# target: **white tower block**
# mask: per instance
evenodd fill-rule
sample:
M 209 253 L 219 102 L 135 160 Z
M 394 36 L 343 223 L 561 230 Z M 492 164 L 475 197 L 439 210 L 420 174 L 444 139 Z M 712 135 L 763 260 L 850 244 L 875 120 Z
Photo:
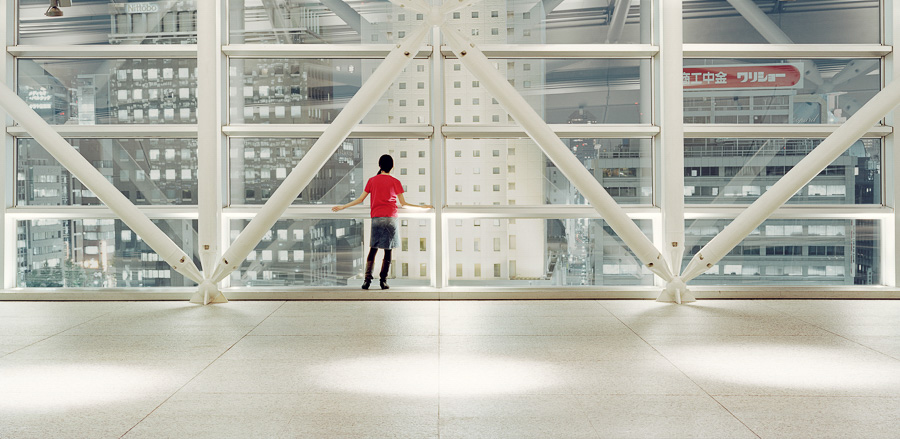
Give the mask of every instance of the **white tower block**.
M 693 258 L 683 272 L 682 279 L 686 282 L 700 275 L 720 260 L 791 197 L 837 158 L 879 120 L 900 103 L 900 81 L 895 81 L 888 85 L 799 162 L 776 183 L 739 215 L 723 230 L 701 249 Z
M 668 283 L 674 279 L 668 265 L 660 252 L 593 176 L 516 90 L 493 66 L 486 57 L 477 47 L 449 25 L 443 24 L 442 29 L 443 35 L 452 50 L 460 61 L 481 83 L 510 115 L 516 120 L 529 136 L 584 196 L 610 226 L 648 268 Z
M 36 113 L 12 90 L 4 84 L 0 84 L 0 104 L 7 112 L 14 119 L 63 166 L 76 177 L 90 190 L 131 229 L 139 236 L 174 269 L 199 284 L 203 279 L 199 270 L 188 255 L 181 249 L 92 165 L 45 121 Z
M 424 24 L 414 31 L 392 50 L 381 64 L 343 109 L 245 228 L 222 256 L 210 279 L 213 284 L 218 283 L 233 271 L 237 269 L 249 253 L 314 177 L 359 122 L 371 109 L 413 58 L 432 26 Z

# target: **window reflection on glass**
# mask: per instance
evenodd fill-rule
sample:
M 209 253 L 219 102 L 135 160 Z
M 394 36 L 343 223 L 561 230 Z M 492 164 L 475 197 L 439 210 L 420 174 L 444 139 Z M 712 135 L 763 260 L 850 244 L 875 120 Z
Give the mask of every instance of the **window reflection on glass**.
M 430 164 L 428 154 L 409 154 L 408 151 L 427 151 L 430 142 L 420 139 L 345 139 L 308 185 L 295 199 L 294 204 L 346 204 L 361 195 L 367 180 L 379 173 L 378 160 L 382 154 L 390 154 L 394 160 L 394 168 L 391 174 L 400 180 L 405 187 L 414 189 L 403 194 L 406 201 L 415 204 L 429 204 L 431 189 L 429 169 Z M 231 204 L 264 204 L 318 139 L 298 138 L 230 138 L 229 144 Z M 424 170 L 403 174 L 402 170 L 409 168 Z M 371 201 L 367 199 L 363 205 L 367 207 Z
M 345 106 L 383 60 L 375 59 L 231 59 L 229 68 L 230 82 L 229 104 L 231 124 L 252 123 L 330 123 Z M 362 123 L 424 124 L 429 122 L 427 106 L 430 98 L 428 60 L 413 60 L 371 110 L 363 118 Z
M 447 168 L 460 169 L 460 173 L 447 173 L 447 186 L 458 190 L 446 192 L 449 205 L 499 205 L 588 204 L 584 197 L 564 175 L 530 139 L 481 139 L 469 140 L 449 139 L 447 143 Z M 652 200 L 651 143 L 650 139 L 636 139 L 584 138 L 580 139 L 562 139 L 572 152 L 605 188 L 616 201 L 625 204 L 650 204 Z M 478 183 L 479 191 L 474 189 L 473 183 Z M 480 172 L 482 166 L 491 172 Z M 480 190 L 482 186 L 491 190 Z M 481 149 L 487 153 L 480 154 Z
M 163 124 L 196 123 L 197 98 L 196 93 L 197 76 L 196 59 L 85 59 L 75 60 L 19 59 L 17 83 L 19 96 L 47 122 L 54 125 L 71 124 L 83 125 L 106 124 Z
M 197 204 L 197 176 L 196 139 L 67 139 L 96 168 L 102 173 L 133 203 L 139 205 Z M 21 206 L 100 205 L 100 200 L 76 178 L 72 175 L 33 139 L 19 139 L 17 144 L 16 177 L 16 203 Z
M 326 219 L 288 220 L 279 220 L 250 253 L 239 269 L 231 274 L 232 285 L 249 287 L 270 286 L 356 286 L 362 283 L 365 270 L 365 258 L 368 252 L 370 219 Z M 429 262 L 430 253 L 417 247 L 409 248 L 394 248 L 388 277 L 392 286 L 427 286 L 430 281 L 429 273 L 418 270 L 402 270 L 404 266 L 420 266 Z M 420 240 L 425 246 L 431 238 L 430 222 L 426 221 L 425 227 L 405 227 L 398 231 L 404 242 Z M 249 220 L 231 220 L 231 235 L 234 240 Z M 380 273 L 383 256 L 379 253 L 375 263 L 374 273 Z
M 880 59 L 739 60 L 703 59 L 686 59 L 684 65 L 683 79 L 684 91 L 684 123 L 775 124 L 835 124 L 844 122 L 881 89 Z
M 448 20 L 475 42 L 491 44 L 600 43 L 630 43 L 649 42 L 649 25 L 641 29 L 641 20 L 649 20 L 649 1 L 632 1 L 628 10 L 615 11 L 618 2 L 586 2 L 579 0 L 566 0 L 550 2 L 530 0 L 482 0 L 474 5 L 452 14 Z M 387 1 L 347 2 L 286 0 L 284 7 L 273 10 L 262 0 L 230 0 L 229 5 L 231 20 L 230 43 L 323 44 L 350 44 L 395 43 L 424 22 L 424 16 L 406 8 L 400 8 Z M 610 25 L 616 16 L 621 24 Z M 442 1 L 429 1 L 434 5 Z
M 600 124 L 629 123 L 650 123 L 650 102 L 642 100 L 642 81 L 649 87 L 649 74 L 642 78 L 641 71 L 649 72 L 649 60 L 597 59 L 593 60 L 577 59 L 492 59 L 495 66 L 547 123 Z M 487 89 L 476 85 L 475 77 L 464 68 L 457 69 L 460 60 L 449 59 L 445 71 L 446 84 L 460 84 L 459 87 L 446 87 L 446 119 L 466 123 L 478 123 L 498 125 L 517 125 Z M 649 100 L 649 94 L 644 93 L 644 97 Z
M 197 44 L 197 10 L 195 0 L 175 0 L 148 2 L 130 2 L 111 0 L 73 1 L 71 6 L 62 8 L 64 17 L 49 18 L 44 16 L 49 3 L 45 0 L 18 0 L 19 31 L 18 44 L 40 45 L 76 44 L 80 45 L 113 44 Z
M 683 4 L 684 34 L 684 43 L 781 43 L 785 44 L 876 43 L 881 42 L 880 21 L 880 2 L 876 0 L 856 0 L 849 2 L 841 0 L 746 1 L 734 2 L 695 0 L 685 0 Z M 755 27 L 746 16 L 765 15 L 764 23 Z M 740 3 L 744 9 L 740 12 L 733 3 Z
M 821 143 L 822 139 L 732 138 L 689 138 L 684 140 L 685 152 L 684 185 L 685 204 L 740 204 L 751 203 L 774 184 L 817 146 Z M 859 139 L 845 152 L 821 172 L 809 183 L 788 200 L 788 204 L 882 204 L 882 156 L 881 139 Z
M 880 285 L 880 223 L 875 220 L 802 219 L 798 220 L 767 220 L 757 228 L 727 255 L 705 273 L 690 282 L 694 284 L 739 285 Z M 683 261 L 684 266 L 707 243 L 727 226 L 730 220 L 704 220 L 686 221 L 686 251 Z
M 449 253 L 449 265 L 456 268 L 450 274 L 449 284 L 455 286 L 481 285 L 510 286 L 651 285 L 654 277 L 601 219 L 505 219 L 482 221 L 478 227 L 473 220 L 462 219 L 448 230 L 449 238 L 460 243 L 462 250 Z M 637 225 L 652 239 L 649 220 L 638 220 Z M 493 242 L 495 251 L 487 251 L 477 245 L 482 242 Z M 530 237 L 516 240 L 517 235 Z
M 41 219 L 16 222 L 18 246 L 17 287 L 67 287 L 106 288 L 196 286 L 194 282 L 178 273 L 120 220 L 110 219 L 82 219 L 74 220 Z M 199 266 L 197 246 L 197 221 L 181 220 L 153 220 L 177 245 L 193 257 L 194 263 Z

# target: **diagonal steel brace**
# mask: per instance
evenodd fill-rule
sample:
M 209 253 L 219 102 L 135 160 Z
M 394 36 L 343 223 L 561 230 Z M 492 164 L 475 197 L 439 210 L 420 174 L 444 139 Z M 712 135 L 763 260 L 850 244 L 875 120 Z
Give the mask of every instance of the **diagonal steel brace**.
M 4 84 L 0 84 L 0 105 L 39 143 L 62 165 L 77 178 L 105 204 L 130 228 L 177 271 L 199 284 L 203 279 L 199 270 L 188 255 L 180 248 L 91 164 L 72 146 L 35 112 L 12 90 Z

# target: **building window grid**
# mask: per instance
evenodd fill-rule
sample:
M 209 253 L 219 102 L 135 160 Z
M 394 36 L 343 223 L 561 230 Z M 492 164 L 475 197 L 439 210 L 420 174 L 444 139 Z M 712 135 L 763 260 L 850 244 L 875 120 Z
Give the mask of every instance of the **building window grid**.
M 60 207 L 58 211 L 59 217 L 61 219 L 68 219 L 69 217 L 67 213 L 67 207 Z M 886 150 L 891 146 L 887 144 L 887 141 L 883 139 L 882 142 L 882 148 Z M 16 263 L 15 259 L 11 260 L 7 260 L 10 258 L 8 258 L 3 261 L 8 265 L 11 264 Z M 168 125 L 155 125 L 154 128 L 166 130 L 165 129 Z M 82 48 L 78 48 L 83 50 L 83 52 L 90 52 L 92 48 L 86 47 Z M 773 51 L 771 55 L 772 58 L 778 58 L 777 51 Z M 716 134 L 715 137 L 728 137 L 728 134 Z M 882 263 L 893 263 L 893 260 L 886 260 L 890 258 L 885 258 L 885 261 Z M 84 137 L 90 137 L 92 133 L 88 133 L 81 135 Z M 423 83 L 419 83 L 417 88 L 422 89 L 423 87 Z M 472 86 L 477 87 L 478 85 L 476 81 L 473 81 Z M 98 130 L 97 134 L 102 134 L 103 130 Z M 699 208 L 689 208 L 689 212 L 692 209 L 701 209 Z M 527 70 L 531 69 L 529 64 L 526 69 Z M 228 208 L 225 208 L 226 216 Z M 424 250 L 424 239 L 422 242 Z M 886 18 L 882 18 L 883 21 L 887 20 Z M 510 172 L 514 172 L 513 171 L 511 166 Z M 888 172 L 892 172 L 894 170 L 888 170 Z M 893 280 L 888 280 L 888 282 L 893 282 Z M 17 141 L 13 138 L 13 142 Z M 780 251 L 776 254 L 781 254 Z M 419 104 L 421 107 L 421 100 Z M 417 19 L 421 19 L 419 16 Z M 882 162 L 882 168 L 884 165 Z M 767 250 L 761 250 L 764 252 Z M 6 220 L 9 221 L 8 217 Z M 424 266 L 422 268 L 424 271 Z M 859 56 L 862 57 L 864 56 Z M 405 87 L 400 87 L 403 88 Z M 798 206 L 801 207 L 803 206 Z M 522 217 L 525 218 L 527 217 Z

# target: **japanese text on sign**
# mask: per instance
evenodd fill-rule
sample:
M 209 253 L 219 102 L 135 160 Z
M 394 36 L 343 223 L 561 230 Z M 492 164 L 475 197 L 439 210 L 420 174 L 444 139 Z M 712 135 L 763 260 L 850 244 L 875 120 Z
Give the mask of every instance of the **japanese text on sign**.
M 715 66 L 685 67 L 683 71 L 683 85 L 686 90 L 693 89 L 722 88 L 802 88 L 802 79 L 799 66 L 791 64 L 778 64 L 774 65 Z

